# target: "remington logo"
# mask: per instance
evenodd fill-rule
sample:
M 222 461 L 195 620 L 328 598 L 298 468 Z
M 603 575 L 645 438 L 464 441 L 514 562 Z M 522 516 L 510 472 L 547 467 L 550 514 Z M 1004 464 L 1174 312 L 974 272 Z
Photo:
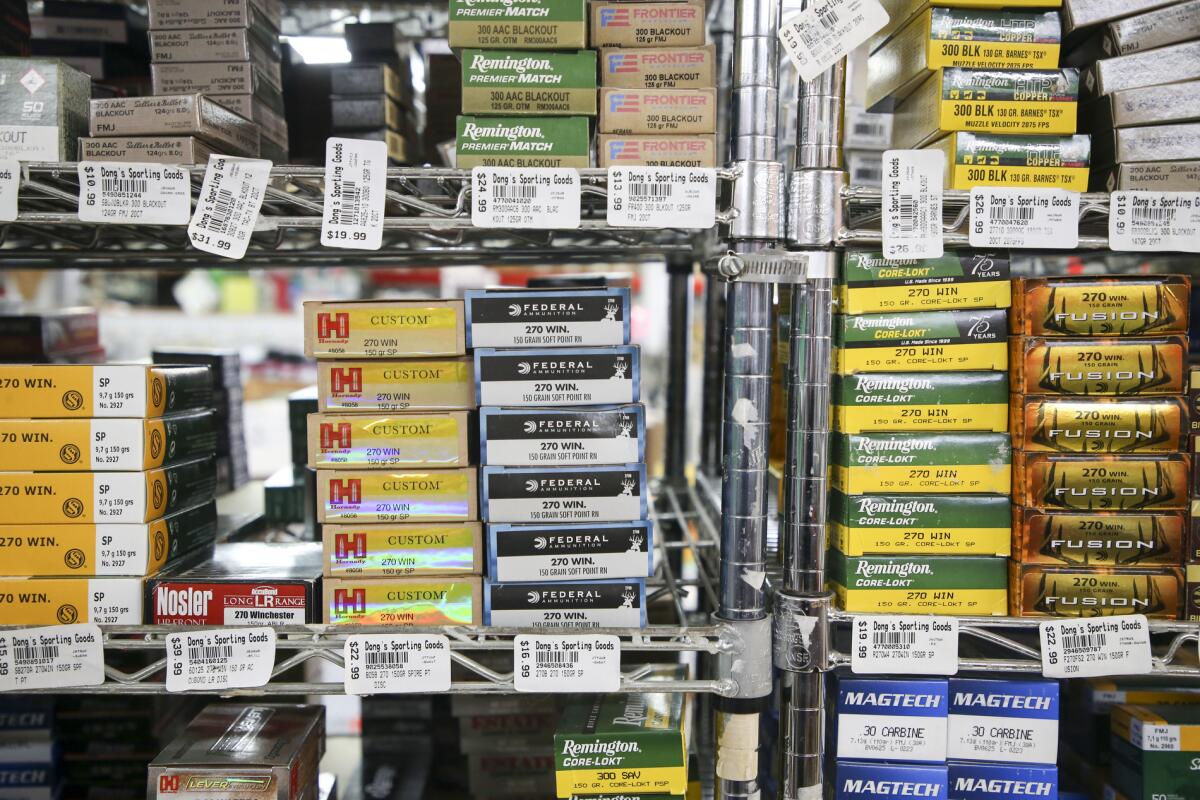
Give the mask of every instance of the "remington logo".
M 895 514 L 906 516 L 923 513 L 927 514 L 936 512 L 934 502 L 911 500 L 901 501 L 884 499 L 866 496 L 857 498 L 858 508 L 859 513 L 868 515 Z
M 877 439 L 864 437 L 855 440 L 855 448 L 858 453 L 871 454 L 882 452 L 898 452 L 908 454 L 917 451 L 933 451 L 937 443 L 934 439 Z
M 911 317 L 900 317 L 886 316 L 876 317 L 871 315 L 852 316 L 854 328 L 858 330 L 865 330 L 879 328 L 888 328 L 906 326 L 914 326 L 917 322 Z
M 930 379 L 907 377 L 902 378 L 891 376 L 856 375 L 856 390 L 863 392 L 893 391 L 906 393 L 915 390 L 934 390 L 934 382 Z
M 511 142 L 515 142 L 532 138 L 541 139 L 545 138 L 542 129 L 534 127 L 519 125 L 504 125 L 500 124 L 488 125 L 480 125 L 473 122 L 469 122 L 464 125 L 461 137 L 472 140 L 487 139 L 505 139 Z
M 642 726 L 646 720 L 646 701 L 643 695 L 628 694 L 625 706 L 621 715 L 613 719 L 613 723 L 620 725 Z
M 919 263 L 919 259 L 886 259 L 882 257 L 871 254 L 859 254 L 857 261 L 857 266 L 862 269 L 867 270 L 876 269 L 885 267 L 906 266 L 911 266 Z
M 538 70 L 548 71 L 552 69 L 551 60 L 543 58 L 525 57 L 517 58 L 509 56 L 499 57 L 489 57 L 483 54 L 476 54 L 471 63 L 471 69 L 482 73 L 486 73 L 492 70 L 514 71 L 520 73 Z
M 612 756 L 620 754 L 642 753 L 638 742 L 617 740 L 580 742 L 569 739 L 563 742 L 562 749 L 563 755 L 573 757 L 584 755 L 597 755 Z
M 931 566 L 927 564 L 916 564 L 904 562 L 890 563 L 872 563 L 865 560 L 858 560 L 856 574 L 862 577 L 872 577 L 884 575 L 902 577 L 906 578 L 911 576 L 932 574 Z

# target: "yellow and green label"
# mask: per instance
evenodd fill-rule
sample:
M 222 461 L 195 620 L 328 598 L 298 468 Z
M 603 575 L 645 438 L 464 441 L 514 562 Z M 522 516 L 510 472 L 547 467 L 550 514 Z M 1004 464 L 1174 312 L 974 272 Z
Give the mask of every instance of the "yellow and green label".
M 828 574 L 840 607 L 852 612 L 918 613 L 980 615 L 1005 615 L 1008 609 L 1008 572 L 1006 559 L 993 557 L 945 556 L 873 556 L 851 557 L 834 550 L 829 553 Z
M 993 495 L 847 495 L 833 490 L 829 498 L 829 546 L 846 555 L 983 555 L 1008 556 L 1010 551 L 1011 504 L 1008 497 Z
M 1008 375 L 1003 372 L 962 372 L 958 373 L 863 373 L 852 375 L 835 375 L 833 379 L 833 428 L 846 433 L 905 431 L 979 431 L 1002 432 L 1008 431 Z
M 928 147 L 942 150 L 948 155 L 945 188 L 967 190 L 977 186 L 1002 186 L 1044 188 L 1059 188 L 1067 191 L 1082 192 L 1087 191 L 1091 150 L 1091 137 L 1086 135 L 1049 136 L 994 133 L 975 133 L 960 131 L 942 138 Z
M 910 433 L 881 433 L 847 434 L 833 433 L 831 444 L 831 480 L 833 487 L 846 494 L 896 493 L 901 494 L 928 493 L 960 494 L 965 493 L 985 493 L 1010 494 L 1012 448 L 1007 434 L 987 433 L 922 434 Z
M 453 48 L 485 47 L 530 50 L 556 50 L 586 47 L 586 0 L 451 0 L 449 7 L 449 45 Z
M 865 372 L 909 372 L 995 370 L 1008 369 L 1007 314 L 1001 309 L 980 309 L 858 315 L 839 315 L 835 317 L 833 339 L 836 372 L 844 375 Z
M 590 151 L 591 141 L 588 118 L 584 116 L 550 117 L 528 117 L 514 116 L 492 117 L 458 116 L 456 131 L 456 163 L 459 168 L 468 169 L 478 166 L 519 167 L 567 167 L 584 168 L 590 166 Z
M 462 52 L 462 112 L 472 114 L 536 115 L 595 115 L 597 111 L 597 64 L 595 51 L 585 50 L 574 52 L 545 52 L 469 49 Z
M 1006 254 L 968 251 L 948 251 L 941 258 L 919 259 L 885 259 L 880 251 L 850 251 L 845 254 L 835 287 L 835 302 L 838 313 L 851 315 L 877 313 L 970 308 L 1007 308 L 1011 300 L 1009 262 Z

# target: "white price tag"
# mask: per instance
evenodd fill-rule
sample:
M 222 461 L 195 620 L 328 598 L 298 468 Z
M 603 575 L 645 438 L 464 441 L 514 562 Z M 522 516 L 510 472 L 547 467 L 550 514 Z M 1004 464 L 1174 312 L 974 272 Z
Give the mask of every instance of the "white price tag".
M 1109 231 L 1109 248 L 1116 251 L 1161 251 L 1200 252 L 1200 192 L 1117 191 L 1110 195 Z
M 238 260 L 244 256 L 263 201 L 272 164 L 269 160 L 237 158 L 226 156 L 211 156 L 208 162 L 199 198 L 188 229 L 188 236 L 193 246 L 200 250 Z
M 972 247 L 987 248 L 1075 249 L 1078 244 L 1079 210 L 1080 194 L 1059 189 L 1034 189 L 999 187 L 976 187 L 971 190 L 969 243 Z
M 717 176 L 716 169 L 677 167 L 610 167 L 608 171 L 608 203 L 607 218 L 610 225 L 624 227 L 707 229 L 715 225 Z
M 189 171 L 176 166 L 146 163 L 126 163 L 85 161 L 78 164 L 79 195 L 78 214 L 81 221 L 126 224 L 187 225 L 191 212 L 191 184 Z
M 778 37 L 803 80 L 812 80 L 834 64 L 852 50 L 886 25 L 890 18 L 878 0 L 827 0 L 810 4 L 808 9 L 784 21 L 779 30 Z
M 270 678 L 275 663 L 276 633 L 271 627 L 223 629 L 171 634 L 166 639 L 167 659 L 166 689 L 170 692 L 204 689 L 246 688 L 265 685 Z
M 860 616 L 854 618 L 851 669 L 855 674 L 886 674 L 955 675 L 958 671 L 958 619 L 950 617 L 907 616 Z
M 472 222 L 476 227 L 493 228 L 569 229 L 580 228 L 581 185 L 578 171 L 570 168 L 530 168 L 474 167 L 472 171 Z
M 21 178 L 21 171 L 20 162 L 13 160 L 0 160 L 0 222 L 7 222 L 16 221 L 18 214 L 18 197 Z
M 938 258 L 943 255 L 942 191 L 945 167 L 945 154 L 938 150 L 887 150 L 882 157 L 882 236 L 884 257 L 897 259 Z
M 424 693 L 449 691 L 451 684 L 450 642 L 446 636 L 430 634 L 365 634 L 348 636 L 344 646 L 345 690 L 347 694 L 357 695 L 383 693 Z
M 351 249 L 377 250 L 381 248 L 386 185 L 387 147 L 386 142 L 338 138 L 329 138 L 326 145 L 324 201 L 321 242 L 328 247 Z
M 1098 677 L 1105 676 L 1150 674 L 1152 666 L 1148 619 L 1143 615 L 1118 616 L 1072 620 L 1057 620 L 1042 622 L 1039 627 L 1043 675 L 1049 678 Z
M 30 628 L 0 632 L 0 691 L 25 690 L 47 688 L 61 688 L 98 685 L 104 682 L 103 638 L 99 626 L 94 624 L 76 624 Z
M 514 640 L 514 687 L 519 692 L 550 693 L 573 692 L 614 692 L 620 688 L 620 639 L 616 635 L 519 635 Z

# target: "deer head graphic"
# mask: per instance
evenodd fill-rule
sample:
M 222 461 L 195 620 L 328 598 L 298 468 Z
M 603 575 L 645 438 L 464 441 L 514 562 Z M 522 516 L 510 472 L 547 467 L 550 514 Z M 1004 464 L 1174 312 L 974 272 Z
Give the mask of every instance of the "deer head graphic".
M 623 602 L 620 608 L 633 608 L 633 602 L 636 596 L 636 593 L 632 586 L 625 586 L 622 593 Z
M 604 321 L 615 321 L 618 308 L 615 299 L 609 299 L 606 303 L 604 311 L 605 311 Z
M 642 552 L 642 545 L 644 541 L 644 535 L 640 532 L 633 532 L 630 537 L 630 546 L 627 552 Z
M 618 438 L 630 438 L 633 424 L 631 418 L 622 416 L 620 420 Z
M 623 360 L 614 363 L 614 373 L 612 378 L 621 380 L 625 379 L 628 369 L 628 364 Z
M 636 485 L 636 481 L 633 476 L 626 474 L 622 480 L 622 491 L 620 496 L 631 496 Z

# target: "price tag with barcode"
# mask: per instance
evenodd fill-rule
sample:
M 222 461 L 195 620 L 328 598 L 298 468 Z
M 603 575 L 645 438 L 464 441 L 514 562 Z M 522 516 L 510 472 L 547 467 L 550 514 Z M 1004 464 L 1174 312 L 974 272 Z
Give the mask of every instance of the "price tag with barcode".
M 21 176 L 20 162 L 13 160 L 0 160 L 0 222 L 7 222 L 16 221 L 18 214 L 18 199 Z
M 616 635 L 519 635 L 514 640 L 514 687 L 519 692 L 614 692 L 620 688 L 620 639 Z
M 166 688 L 169 692 L 205 689 L 222 689 L 264 686 L 270 678 L 275 663 L 276 633 L 271 627 L 248 628 L 211 630 L 170 634 L 166 640 L 167 659 Z
M 187 225 L 191 214 L 191 183 L 189 171 L 176 166 L 157 164 L 83 161 L 78 164 L 79 195 L 78 214 L 81 221 L 117 224 Z
M 952 617 L 890 616 L 859 616 L 854 618 L 851 667 L 855 674 L 881 674 L 888 673 L 934 675 L 955 675 L 958 670 L 958 620 Z
M 493 228 L 569 229 L 580 228 L 581 183 L 578 171 L 570 168 L 530 168 L 474 167 L 472 171 L 472 222 L 476 227 Z
M 786 52 L 803 80 L 812 80 L 845 56 L 852 50 L 886 25 L 890 18 L 878 0 L 829 0 L 811 4 L 808 9 L 784 21 L 779 30 L 778 36 Z
M 199 198 L 188 229 L 188 236 L 193 246 L 200 250 L 234 259 L 240 259 L 245 255 L 264 198 L 272 164 L 269 160 L 239 158 L 213 155 L 209 158 Z
M 326 146 L 324 200 L 321 240 L 324 245 L 336 248 L 378 250 L 382 243 L 387 161 L 387 146 L 385 142 L 339 138 L 328 138 Z
M 103 635 L 97 624 L 75 624 L 21 629 L 0 632 L 0 691 L 25 690 L 48 688 L 61 688 L 98 685 L 104 683 Z
M 424 693 L 449 691 L 451 684 L 450 642 L 446 636 L 431 634 L 366 634 L 348 636 L 343 649 L 345 672 L 345 692 L 355 695 L 383 693 Z
M 893 126 L 893 114 L 867 112 L 862 106 L 847 106 L 846 111 L 846 128 L 844 136 L 844 148 L 852 150 L 862 150 L 881 151 L 889 149 L 891 145 Z
M 1055 620 L 1042 622 L 1039 627 L 1043 675 L 1050 678 L 1093 677 L 1149 674 L 1152 669 L 1152 657 L 1147 619 L 1143 614 L 1072 620 Z
M 945 165 L 945 154 L 938 150 L 887 150 L 882 157 L 882 237 L 884 257 L 894 259 L 939 258 L 944 254 L 942 212 L 942 193 Z
M 970 199 L 969 242 L 972 247 L 990 248 L 1075 249 L 1078 245 L 1079 211 L 1080 194 L 1059 189 L 1032 189 L 1001 187 L 974 187 Z
M 1200 252 L 1200 192 L 1119 191 L 1111 193 L 1108 234 L 1110 249 L 1117 251 L 1157 251 Z
M 715 169 L 678 167 L 610 167 L 608 171 L 608 196 L 607 219 L 610 225 L 624 227 L 707 229 L 715 225 L 715 214 L 717 178 Z

